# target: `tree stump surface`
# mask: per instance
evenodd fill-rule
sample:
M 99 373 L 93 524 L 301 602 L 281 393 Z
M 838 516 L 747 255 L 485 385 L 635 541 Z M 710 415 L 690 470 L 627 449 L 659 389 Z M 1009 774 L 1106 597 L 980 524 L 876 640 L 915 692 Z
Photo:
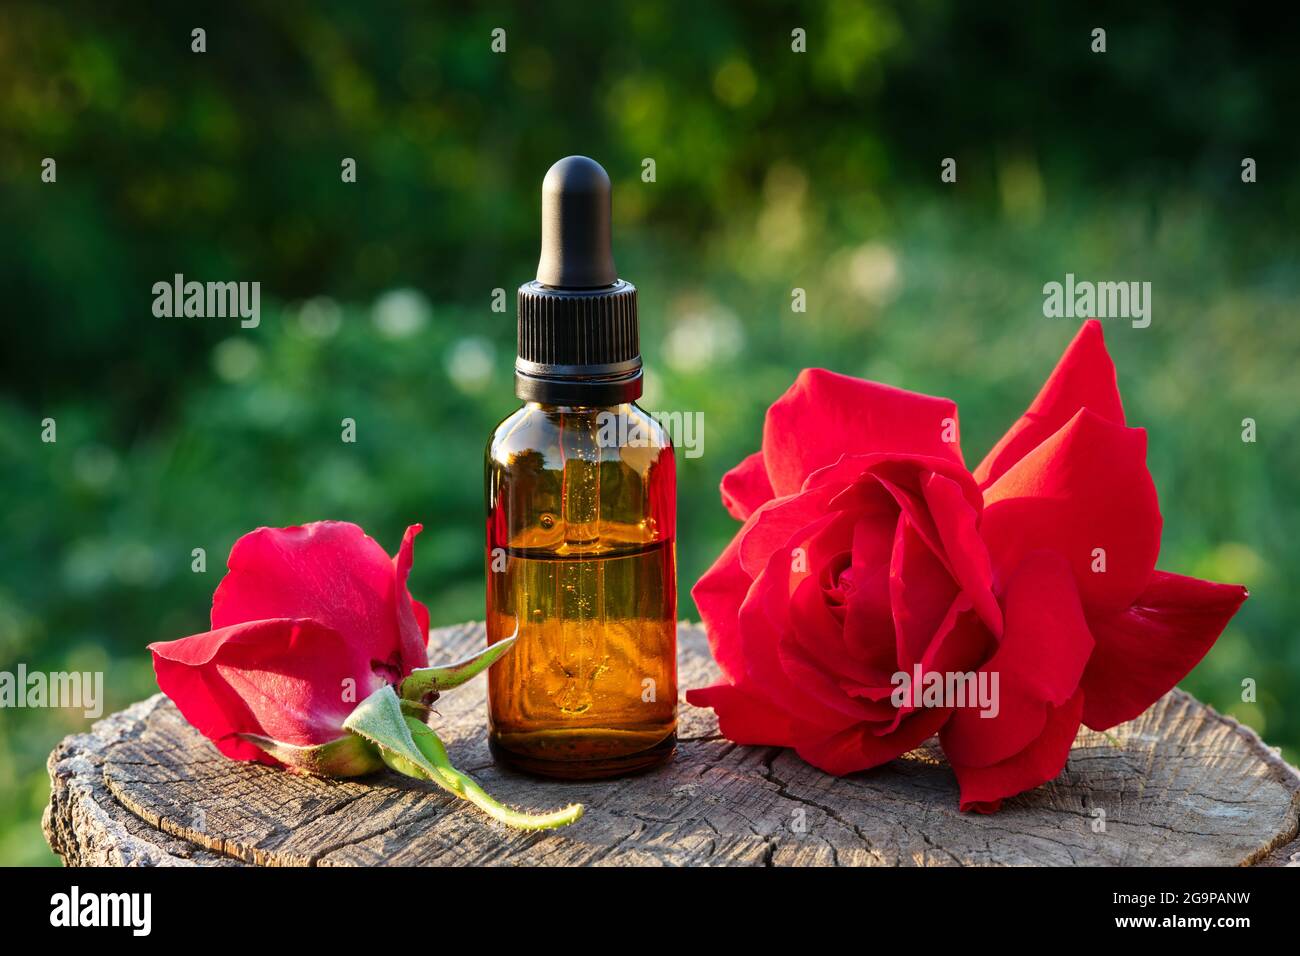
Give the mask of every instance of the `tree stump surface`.
M 1001 812 L 989 816 L 959 813 L 957 784 L 934 742 L 885 766 L 839 779 L 822 773 L 782 748 L 736 746 L 720 736 L 713 712 L 682 704 L 677 757 L 663 768 L 616 781 L 565 783 L 533 779 L 495 766 L 486 747 L 485 680 L 480 677 L 439 700 L 437 728 L 454 761 L 505 803 L 540 810 L 582 801 L 587 813 L 575 826 L 541 834 L 510 830 L 435 787 L 387 771 L 361 780 L 331 781 L 228 760 L 188 725 L 164 695 L 154 695 L 62 741 L 48 759 L 53 793 L 43 821 L 48 842 L 68 865 L 695 865 L 1300 865 L 1300 775 L 1250 730 L 1175 689 L 1140 717 L 1104 735 L 1082 730 L 1060 778 L 1006 803 Z M 709 683 L 718 675 L 700 625 L 679 626 L 679 682 L 684 689 Z M 459 658 L 485 641 L 482 623 L 435 630 L 430 643 L 440 660 Z

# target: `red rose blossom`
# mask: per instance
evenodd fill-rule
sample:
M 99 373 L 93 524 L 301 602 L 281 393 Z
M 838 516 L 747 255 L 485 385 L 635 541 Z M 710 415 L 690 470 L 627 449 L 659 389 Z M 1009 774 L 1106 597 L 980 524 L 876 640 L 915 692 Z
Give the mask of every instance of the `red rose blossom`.
M 553 812 L 531 813 L 500 804 L 471 777 L 456 768 L 429 720 L 437 715 L 428 704 L 487 669 L 513 646 L 515 637 L 505 638 L 462 660 L 441 666 L 427 667 L 428 611 L 409 594 L 406 583 L 420 525 L 408 526 L 394 560 L 355 524 L 325 521 L 285 529 L 260 528 L 240 538 L 230 553 L 228 572 L 213 597 L 212 631 L 150 646 L 159 685 L 189 722 L 230 758 L 262 762 L 327 777 L 355 777 L 388 768 L 415 779 L 429 781 L 511 827 L 536 831 L 571 824 L 582 816 L 583 806 L 574 803 Z
M 761 449 L 722 479 L 723 504 L 745 525 L 693 591 L 724 681 L 688 692 L 688 701 L 715 709 L 723 734 L 739 743 L 793 747 L 810 764 L 837 775 L 873 767 L 909 751 L 936 732 L 961 784 L 961 808 L 994 811 L 1002 800 L 1052 779 L 1061 771 L 1081 722 L 1099 731 L 1139 715 L 1200 661 L 1247 595 L 1244 589 L 1155 571 L 1162 522 L 1146 460 L 1146 432 L 1126 426 L 1111 361 L 1097 321 L 1086 322 L 1036 399 L 972 474 L 962 462 L 954 403 L 820 370 L 806 370 L 767 413 Z M 923 673 L 997 673 L 999 690 L 996 717 L 971 707 L 897 705 L 891 678 L 919 666 Z
M 150 645 L 159 685 L 190 723 L 230 758 L 280 763 L 242 735 L 252 735 L 296 747 L 313 747 L 345 737 L 343 723 L 359 703 L 385 684 L 394 685 L 414 669 L 427 666 L 428 611 L 407 591 L 406 580 L 412 563 L 414 539 L 422 526 L 408 526 L 395 560 L 355 524 L 327 521 L 287 529 L 260 528 L 241 537 L 230 552 L 228 572 L 214 593 L 210 632 Z

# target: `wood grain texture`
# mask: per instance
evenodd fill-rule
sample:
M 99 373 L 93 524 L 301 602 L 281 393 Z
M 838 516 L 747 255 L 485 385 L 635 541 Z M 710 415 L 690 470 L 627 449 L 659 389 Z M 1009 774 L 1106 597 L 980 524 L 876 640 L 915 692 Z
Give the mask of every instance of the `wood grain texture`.
M 480 678 L 440 700 L 437 726 L 455 762 L 505 802 L 541 810 L 580 800 L 588 814 L 572 828 L 541 834 L 510 831 L 432 786 L 389 773 L 354 781 L 323 780 L 226 760 L 159 694 L 62 741 L 49 760 L 53 792 L 44 825 L 50 845 L 71 865 L 838 865 L 1300 865 L 1300 776 L 1249 730 L 1178 691 L 1171 692 L 1145 714 L 1105 736 L 1081 731 L 1065 772 L 1054 782 L 1010 801 L 992 817 L 959 813 L 955 780 L 933 743 L 884 767 L 844 778 L 826 776 L 782 749 L 737 746 L 720 737 L 713 713 L 682 704 L 678 756 L 668 765 L 640 776 L 609 782 L 564 783 L 533 780 L 495 767 L 486 748 L 484 682 Z M 701 628 L 683 623 L 679 629 L 681 686 L 700 686 L 717 676 Z M 482 624 L 436 630 L 432 638 L 440 659 L 456 658 L 483 643 Z

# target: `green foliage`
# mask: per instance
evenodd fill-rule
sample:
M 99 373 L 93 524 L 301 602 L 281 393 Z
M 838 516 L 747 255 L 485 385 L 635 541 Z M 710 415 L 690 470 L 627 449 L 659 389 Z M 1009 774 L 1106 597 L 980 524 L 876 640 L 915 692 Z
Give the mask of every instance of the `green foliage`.
M 104 670 L 110 710 L 154 691 L 145 644 L 201 631 L 231 543 L 247 529 L 330 517 L 357 521 L 393 551 L 407 523 L 423 522 L 411 584 L 439 625 L 482 616 L 482 450 L 490 429 L 512 409 L 513 315 L 491 312 L 492 289 L 514 290 L 535 268 L 539 179 L 554 158 L 580 151 L 602 160 L 615 182 L 616 256 L 622 274 L 640 287 L 649 409 L 704 411 L 704 457 L 679 461 L 681 616 L 695 616 L 687 591 L 736 529 L 717 501 L 720 475 L 759 444 L 763 411 L 804 366 L 819 365 L 958 400 L 967 459 L 973 465 L 1031 399 L 1076 326 L 1042 317 L 1042 284 L 1065 276 L 1153 282 L 1155 322 L 1146 330 L 1106 323 L 1131 423 L 1145 426 L 1166 525 L 1161 567 L 1250 586 L 1252 598 L 1186 687 L 1300 758 L 1300 644 L 1292 639 L 1300 598 L 1288 579 L 1300 569 L 1300 416 L 1292 384 L 1300 348 L 1295 125 L 1285 108 L 1298 99 L 1286 25 L 1220 8 L 1189 18 L 1179 4 L 1064 15 L 1028 0 L 998 6 L 838 0 L 803 4 L 527 4 L 466 14 L 457 5 L 255 4 L 236 12 L 167 5 L 131 18 L 97 3 L 63 9 L 17 1 L 0 9 L 0 209 L 5 344 L 0 369 L 0 669 Z M 43 760 L 60 737 L 88 725 L 79 713 L 45 710 L 0 713 L 0 861 L 49 862 L 36 822 L 48 795 Z M 151 287 L 179 273 L 197 280 L 261 281 L 263 322 L 153 317 Z M 1110 53 L 1088 53 L 1088 30 L 1107 21 Z M 1241 156 L 1259 159 L 1260 183 L 1240 183 Z M 942 157 L 959 159 L 958 183 L 938 182 Z M 490 30 L 507 28 L 508 53 L 489 53 Z M 43 157 L 58 160 L 58 183 L 39 182 Z M 207 54 L 189 52 L 193 27 L 207 29 Z M 789 51 L 793 27 L 807 30 L 808 54 Z M 58 443 L 39 441 L 43 418 L 57 419 Z M 342 158 L 357 159 L 357 183 L 340 182 Z M 1258 443 L 1239 440 L 1244 417 L 1258 421 Z M 794 287 L 807 290 L 808 313 L 790 312 Z M 1258 702 L 1241 702 L 1242 679 L 1258 681 Z M 343 418 L 356 420 L 356 443 L 340 441 Z M 191 571 L 193 548 L 206 549 L 207 571 Z M 655 159 L 656 182 L 641 181 L 643 159 Z

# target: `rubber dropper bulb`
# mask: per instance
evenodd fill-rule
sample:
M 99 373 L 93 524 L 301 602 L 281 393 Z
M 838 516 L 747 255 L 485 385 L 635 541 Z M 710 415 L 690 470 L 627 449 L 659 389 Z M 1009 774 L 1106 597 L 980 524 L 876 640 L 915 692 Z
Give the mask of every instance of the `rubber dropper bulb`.
M 544 179 L 542 190 L 542 238 L 537 281 L 545 286 L 562 289 L 590 289 L 608 286 L 616 282 L 618 277 L 612 254 L 611 235 L 611 185 L 609 177 L 601 165 L 588 157 L 575 155 L 561 159 L 551 166 Z

